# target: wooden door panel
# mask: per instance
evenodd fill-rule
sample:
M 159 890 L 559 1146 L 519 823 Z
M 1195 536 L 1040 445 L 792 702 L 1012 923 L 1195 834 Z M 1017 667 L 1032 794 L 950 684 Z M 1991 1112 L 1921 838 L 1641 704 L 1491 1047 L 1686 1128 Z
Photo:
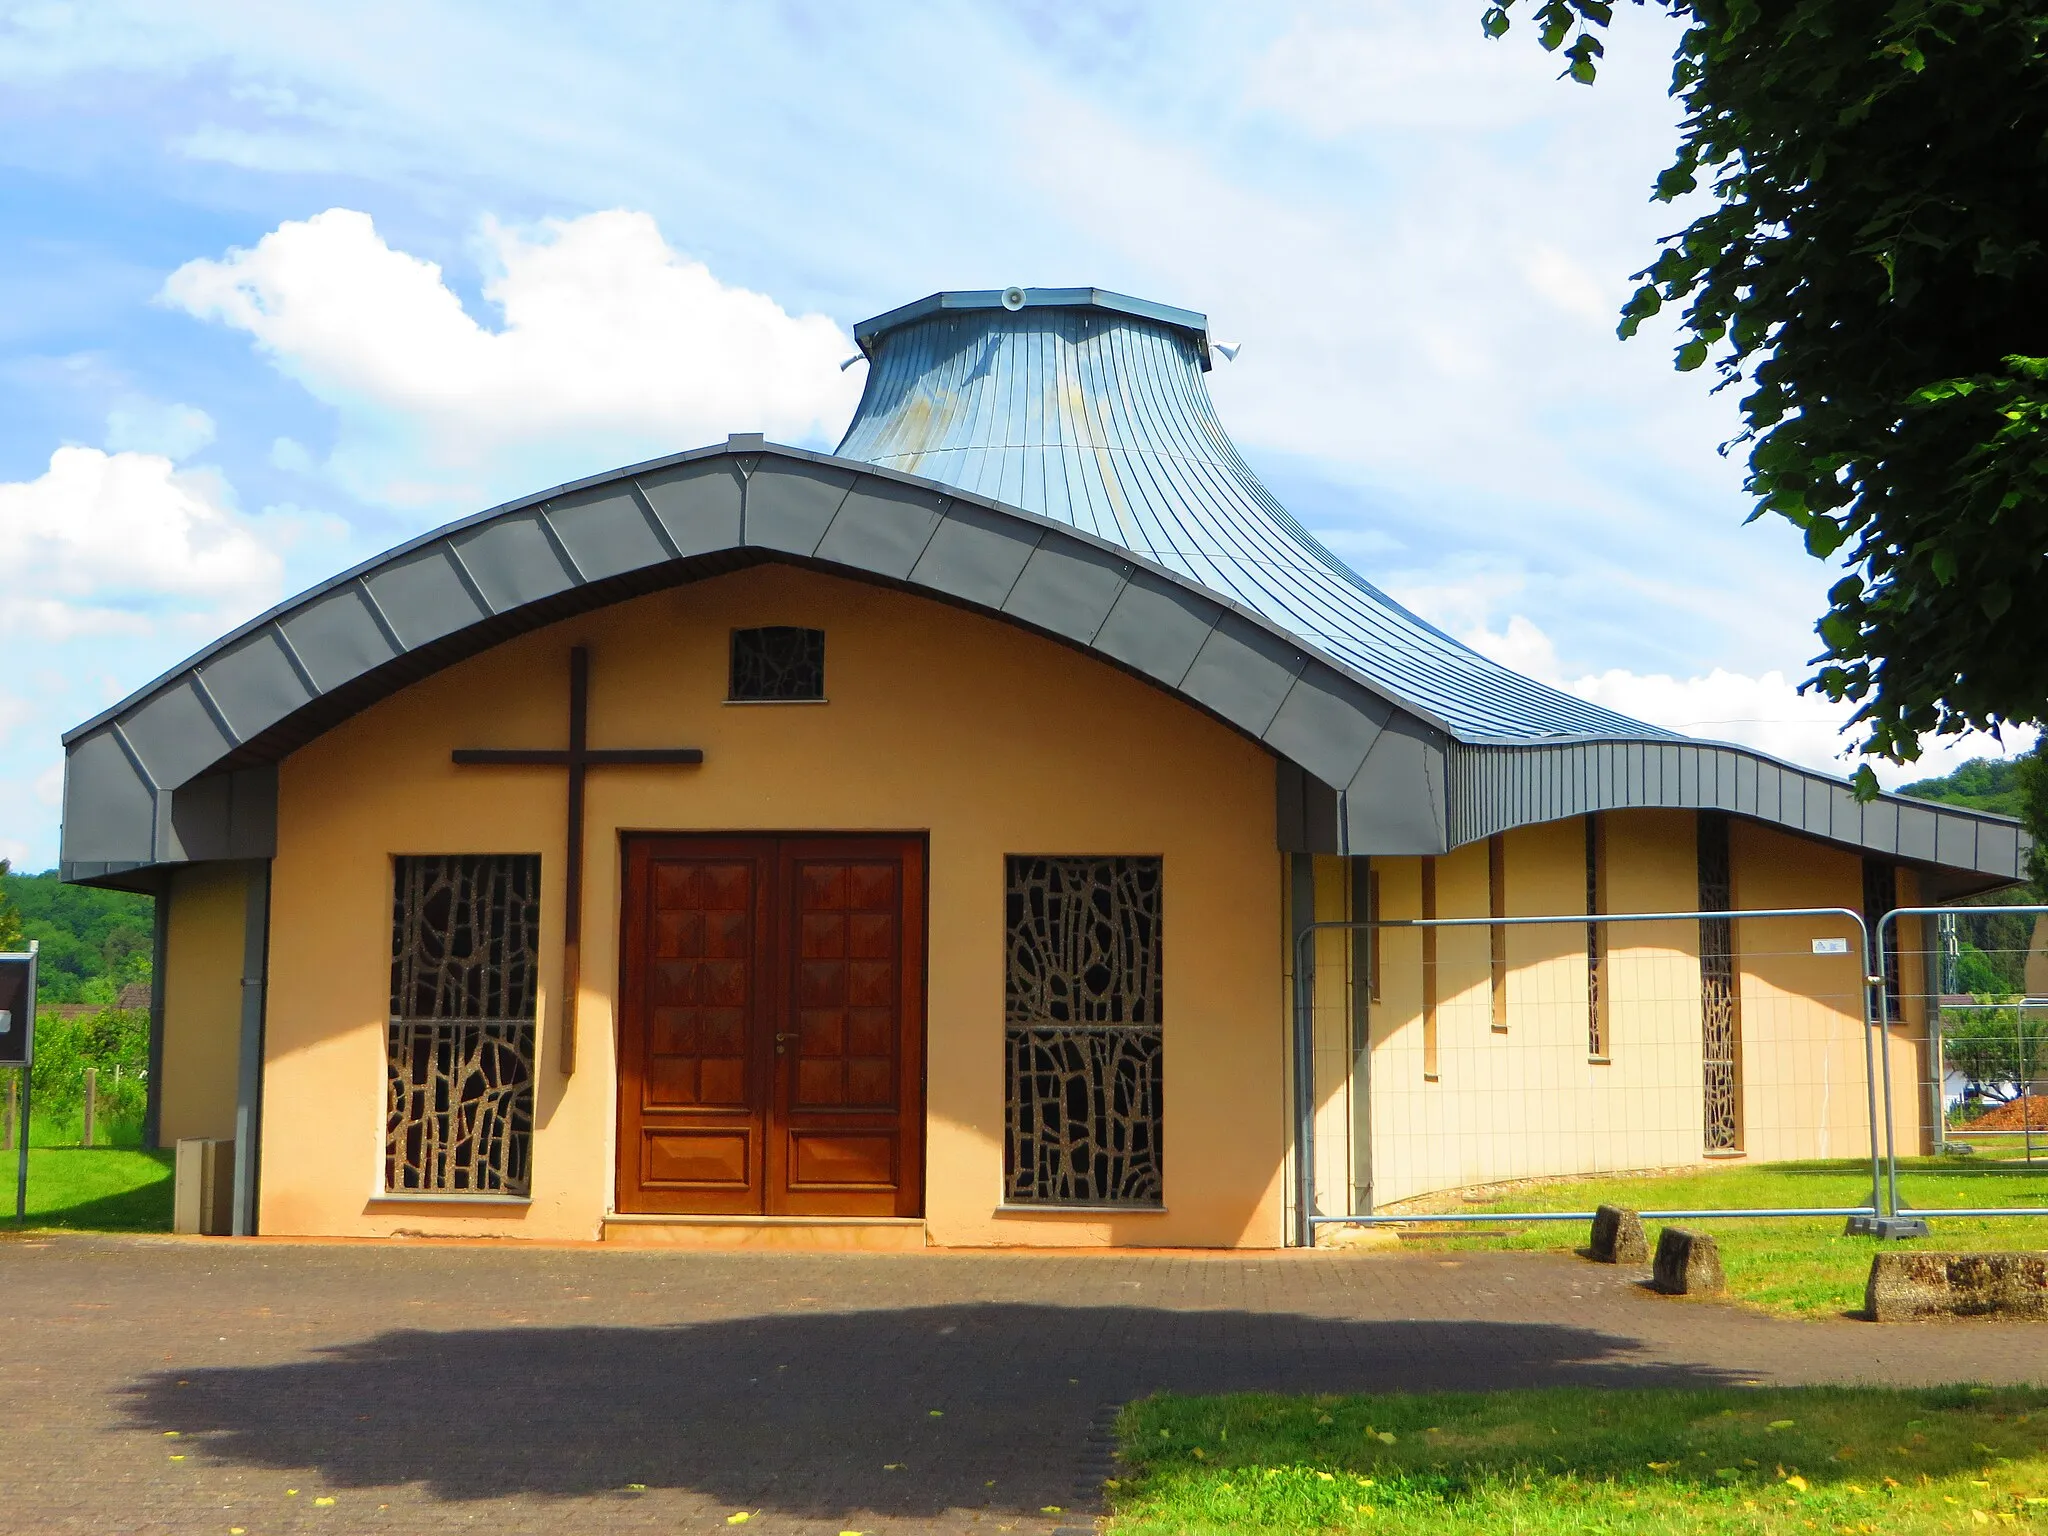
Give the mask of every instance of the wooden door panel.
M 923 1084 L 923 850 L 921 841 L 903 838 L 804 838 L 785 841 L 779 859 L 787 955 L 787 1016 L 775 1088 L 777 1134 L 769 1149 L 769 1199 L 791 1214 L 914 1215 L 922 1210 Z
M 915 1216 L 923 1203 L 924 861 L 922 839 L 901 837 L 764 836 L 628 838 L 622 935 L 618 1203 L 620 1211 Z
M 630 839 L 627 845 L 625 909 L 622 915 L 618 1209 L 632 1212 L 758 1213 L 764 1209 L 769 1063 L 763 1024 L 771 1016 L 772 970 L 764 970 L 763 936 L 772 896 L 774 848 L 770 840 Z

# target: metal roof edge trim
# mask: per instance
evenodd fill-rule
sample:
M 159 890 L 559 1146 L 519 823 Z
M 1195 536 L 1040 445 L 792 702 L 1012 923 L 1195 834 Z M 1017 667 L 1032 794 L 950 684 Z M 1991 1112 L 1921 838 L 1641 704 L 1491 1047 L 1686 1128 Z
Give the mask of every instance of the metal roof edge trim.
M 1026 288 L 1021 308 L 1093 308 L 1153 321 L 1191 335 L 1201 347 L 1203 368 L 1208 368 L 1209 323 L 1206 314 L 1096 287 Z M 853 338 L 865 354 L 875 339 L 912 323 L 949 310 L 1007 309 L 1000 289 L 942 290 L 854 324 Z
M 1453 730 L 1426 707 L 1393 694 L 1308 640 L 1234 599 L 1111 541 L 1058 520 L 935 480 L 869 462 L 783 444 L 768 443 L 751 434 L 736 434 L 742 444 L 722 443 L 652 459 L 569 482 L 442 524 L 305 590 L 240 625 L 60 737 L 65 746 L 118 719 L 236 643 L 315 600 L 423 548 L 504 515 L 543 505 L 559 497 L 603 487 L 680 464 L 724 456 L 774 456 L 844 469 L 940 494 L 949 499 L 1008 516 L 1079 542 L 1211 602 L 1294 646 L 1359 688 L 1455 741 Z
M 1850 782 L 1738 743 L 1681 737 L 1656 739 L 1590 735 L 1539 740 L 1454 741 L 1451 751 L 1453 776 L 1464 779 L 1462 802 L 1453 813 L 1452 844 L 1459 847 L 1512 827 L 1546 823 L 1598 811 L 1636 808 L 1721 809 L 1805 836 L 1922 866 L 1965 871 L 2006 883 L 2023 878 L 2032 839 L 2018 818 L 1885 792 L 1871 802 L 1854 802 Z M 1848 796 L 1858 807 L 1858 836 L 1815 828 L 1811 819 L 1812 800 L 1802 799 L 1800 814 L 1773 814 L 1760 806 L 1747 809 L 1697 793 L 1707 781 L 1697 776 L 1703 758 L 1723 756 L 1783 775 L 1804 786 L 1801 795 Z M 1536 766 L 1540 761 L 1597 752 L 1604 747 L 1640 753 L 1695 753 L 1695 767 L 1651 772 L 1647 756 L 1638 762 L 1644 780 L 1672 785 L 1670 793 L 1631 793 L 1627 758 L 1616 775 L 1609 764 L 1587 758 L 1547 771 Z M 1935 832 L 1931 849 L 1908 849 L 1903 811 L 1924 817 Z M 1952 827 L 1970 838 L 1970 855 L 1961 861 L 1942 847 L 1941 827 Z M 1488 762 L 1514 761 L 1519 783 L 1480 783 Z M 1892 837 L 1864 835 L 1869 824 L 1862 811 L 1879 806 L 1891 815 Z M 2010 845 L 2008 852 L 1985 853 L 1980 831 Z
M 536 493 L 501 503 L 437 526 L 377 554 L 283 600 L 226 633 L 91 718 L 60 734 L 64 746 L 112 721 L 182 675 L 203 666 L 204 662 L 288 613 L 424 547 L 505 514 L 543 505 L 555 499 L 647 473 L 728 453 L 761 452 L 766 445 L 756 440 L 737 447 L 729 441 L 663 456 L 552 486 Z M 806 450 L 776 449 L 783 452 L 802 453 Z
M 1452 738 L 1459 748 L 1469 750 L 1508 750 L 1526 752 L 1586 746 L 1656 744 L 1706 748 L 1734 752 L 1835 788 L 1853 788 L 1851 780 L 1777 755 L 1749 745 L 1725 739 L 1674 735 L 1657 737 L 1614 734 L 1585 734 L 1544 738 L 1504 737 Z M 1941 811 L 1993 824 L 2024 828 L 2021 819 L 1996 812 L 1913 797 L 1882 789 L 1872 803 L 1887 803 Z
M 1226 595 L 1075 526 L 935 480 L 824 452 L 768 443 L 758 434 L 735 434 L 725 442 L 660 457 L 564 483 L 443 524 L 308 589 L 243 624 L 61 737 L 67 748 L 122 718 L 200 670 L 214 656 L 334 591 L 399 562 L 411 554 L 486 523 L 583 492 L 632 482 L 639 476 L 690 463 L 729 457 L 749 479 L 764 455 L 822 466 L 911 487 L 991 512 L 1070 541 L 1187 592 L 1265 632 L 1369 696 L 1408 716 L 1460 755 L 1475 758 L 1507 754 L 1522 758 L 1601 746 L 1727 751 L 1835 792 L 1849 792 L 1849 783 L 1741 745 L 1679 736 L 1584 735 L 1543 738 L 1462 738 L 1429 710 L 1373 682 L 1308 639 Z M 1965 825 L 2017 828 L 2016 821 L 1996 814 L 1888 795 L 1883 799 Z M 1462 818 L 1448 805 L 1443 808 L 1452 821 L 1470 819 L 1471 807 Z

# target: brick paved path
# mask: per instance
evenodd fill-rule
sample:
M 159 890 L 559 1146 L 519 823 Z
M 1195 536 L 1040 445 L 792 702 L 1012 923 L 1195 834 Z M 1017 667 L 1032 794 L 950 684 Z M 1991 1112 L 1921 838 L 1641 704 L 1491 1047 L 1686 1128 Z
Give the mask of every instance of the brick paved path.
M 794 1256 L 560 1249 L 56 1237 L 0 1241 L 0 1528 L 8 1532 L 534 1532 L 723 1531 L 728 1513 L 757 1510 L 746 1531 L 1022 1530 L 1088 1523 L 1089 1487 L 1104 1474 L 1104 1413 L 1156 1388 L 1334 1390 L 1463 1389 L 1549 1383 L 2048 1380 L 2048 1335 L 2018 1325 L 1797 1323 L 1647 1295 L 1628 1276 L 1562 1256 L 1489 1254 Z

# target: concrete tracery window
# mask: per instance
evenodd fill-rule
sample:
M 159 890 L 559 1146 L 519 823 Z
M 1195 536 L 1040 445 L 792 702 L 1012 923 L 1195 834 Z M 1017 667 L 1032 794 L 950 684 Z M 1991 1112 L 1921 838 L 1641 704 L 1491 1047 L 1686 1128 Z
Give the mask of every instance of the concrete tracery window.
M 1006 861 L 1006 1202 L 1056 1205 L 1157 1207 L 1163 1200 L 1162 1143 L 1162 861 L 1155 857 L 1010 856 Z
M 396 858 L 388 1050 L 385 1188 L 393 1194 L 525 1195 L 530 1189 L 534 1040 L 537 1011 L 540 859 L 529 855 L 433 855 Z
M 736 630 L 732 632 L 728 700 L 736 702 L 795 702 L 824 700 L 824 631 L 787 625 Z
M 1722 917 L 1700 919 L 1704 1151 L 1738 1152 L 1742 1141 L 1741 1109 L 1740 990 L 1734 954 L 1732 920 Z M 1703 912 L 1733 911 L 1731 836 L 1728 815 L 1715 811 L 1697 812 L 1698 909 Z

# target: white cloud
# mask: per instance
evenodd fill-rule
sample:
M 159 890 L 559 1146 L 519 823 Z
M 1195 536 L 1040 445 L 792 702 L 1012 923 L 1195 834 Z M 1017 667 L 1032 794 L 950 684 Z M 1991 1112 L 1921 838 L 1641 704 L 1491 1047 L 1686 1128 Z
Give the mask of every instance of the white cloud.
M 110 450 L 159 455 L 180 462 L 214 442 L 216 427 L 212 417 L 199 408 L 182 404 L 162 404 L 150 401 L 136 401 L 117 407 L 108 414 L 106 444 Z
M 24 630 L 51 640 L 98 632 L 148 632 L 152 615 L 179 609 L 239 617 L 279 594 L 283 563 L 258 524 L 234 511 L 226 484 L 210 470 L 179 470 L 163 455 L 66 446 L 53 453 L 47 472 L 30 482 L 0 483 L 0 566 L 10 577 L 0 596 L 0 629 Z
M 1458 637 L 1504 665 L 1628 717 L 1704 739 L 1734 742 L 1816 770 L 1846 777 L 1865 761 L 1852 748 L 1860 733 L 1843 734 L 1854 708 L 1811 691 L 1800 693 L 1795 679 L 1775 670 L 1752 676 L 1717 667 L 1702 675 L 1679 677 L 1614 669 L 1575 677 L 1564 674 L 1549 637 L 1527 618 L 1515 614 L 1500 631 L 1464 627 Z M 1870 761 L 1881 783 L 1888 787 L 1945 774 L 1972 758 L 2014 756 L 2032 744 L 2032 732 L 2017 732 L 2004 741 L 1981 734 L 1924 739 L 1922 759 L 1906 766 Z
M 858 395 L 861 376 L 838 369 L 852 345 L 838 324 L 823 315 L 791 316 L 766 295 L 723 284 L 704 265 L 675 253 L 647 214 L 616 209 L 521 231 L 486 222 L 479 239 L 489 273 L 483 296 L 503 317 L 495 330 L 471 317 L 437 265 L 389 247 L 363 213 L 335 208 L 305 221 L 284 223 L 249 249 L 186 264 L 166 281 L 163 298 L 196 316 L 247 331 L 277 366 L 339 412 L 341 433 L 329 466 L 355 494 L 390 505 L 439 507 L 492 500 L 641 457 L 702 445 L 737 430 L 759 430 L 788 441 L 841 429 Z

